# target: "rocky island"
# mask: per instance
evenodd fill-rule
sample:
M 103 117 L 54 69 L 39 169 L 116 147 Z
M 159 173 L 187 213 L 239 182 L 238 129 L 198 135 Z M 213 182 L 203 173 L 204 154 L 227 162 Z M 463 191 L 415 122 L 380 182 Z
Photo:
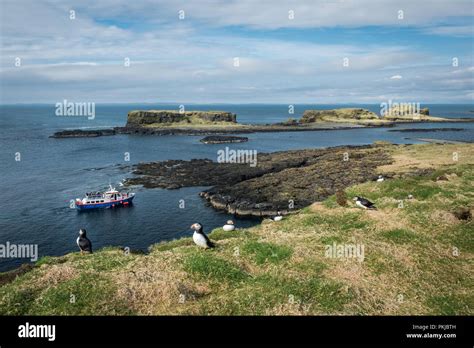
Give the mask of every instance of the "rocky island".
M 135 110 L 128 113 L 126 125 L 122 127 L 116 127 L 112 129 L 85 130 L 71 130 L 55 132 L 51 137 L 56 138 L 63 138 L 84 137 L 120 134 L 161 135 L 217 135 L 264 132 L 314 131 L 357 128 L 364 127 L 389 127 L 399 123 L 434 122 L 474 122 L 473 118 L 446 118 L 429 116 L 429 110 L 425 108 L 416 113 L 408 113 L 396 108 L 392 109 L 382 117 L 366 109 L 360 108 L 340 108 L 327 110 L 306 110 L 299 120 L 291 118 L 284 122 L 272 124 L 241 124 L 237 122 L 237 115 L 226 111 L 185 111 L 181 112 L 176 110 Z

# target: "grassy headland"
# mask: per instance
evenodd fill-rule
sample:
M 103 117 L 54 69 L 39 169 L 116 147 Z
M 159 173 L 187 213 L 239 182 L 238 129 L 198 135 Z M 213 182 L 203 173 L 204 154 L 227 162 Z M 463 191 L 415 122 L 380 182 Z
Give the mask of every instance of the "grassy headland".
M 340 206 L 333 195 L 323 202 L 313 204 L 277 222 L 266 220 L 259 226 L 226 233 L 218 227 L 209 236 L 218 246 L 212 250 L 201 250 L 188 238 L 153 245 L 148 254 L 125 253 L 120 248 L 106 248 L 89 255 L 71 253 L 61 257 L 45 257 L 39 260 L 34 268 L 12 278 L 8 273 L 0 274 L 0 315 L 107 315 L 130 314 L 293 315 L 319 314 L 394 315 L 412 314 L 417 315 L 472 315 L 474 311 L 473 277 L 474 222 L 457 218 L 456 210 L 462 208 L 473 209 L 474 193 L 474 144 L 387 146 L 386 150 L 394 160 L 391 164 L 378 168 L 379 172 L 400 174 L 397 178 L 379 182 L 368 182 L 349 187 L 344 191 L 349 198 L 358 195 L 374 201 L 379 210 L 365 211 L 356 208 L 349 199 L 347 207 Z M 364 259 L 326 257 L 325 247 L 335 245 L 364 245 Z M 418 168 L 420 175 L 413 175 L 413 170 Z

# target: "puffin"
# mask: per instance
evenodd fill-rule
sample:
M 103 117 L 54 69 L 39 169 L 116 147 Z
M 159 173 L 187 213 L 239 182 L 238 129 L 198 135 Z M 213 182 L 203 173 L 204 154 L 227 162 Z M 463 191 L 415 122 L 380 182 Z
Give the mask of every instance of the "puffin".
M 356 196 L 353 200 L 356 202 L 356 205 L 362 208 L 367 209 L 371 209 L 375 210 L 377 209 L 373 203 L 367 199 L 364 199 L 366 198 Z
M 283 216 L 282 216 L 280 211 L 278 211 L 276 216 L 275 216 L 271 219 L 274 221 L 281 221 L 283 218 Z
M 92 253 L 92 245 L 91 241 L 87 238 L 85 229 L 80 229 L 79 234 L 79 236 L 76 241 L 82 255 L 83 251 L 84 252 Z
M 385 180 L 383 176 L 381 175 L 379 175 L 377 180 L 375 181 L 379 182 L 383 182 Z
M 223 226 L 223 230 L 226 231 L 231 231 L 235 230 L 235 226 L 233 221 L 232 220 L 228 220 L 226 224 Z
M 203 226 L 199 223 L 194 223 L 190 228 L 194 231 L 193 236 L 193 240 L 195 244 L 199 246 L 207 249 L 208 248 L 214 248 L 215 244 L 209 240 L 209 239 L 203 231 Z

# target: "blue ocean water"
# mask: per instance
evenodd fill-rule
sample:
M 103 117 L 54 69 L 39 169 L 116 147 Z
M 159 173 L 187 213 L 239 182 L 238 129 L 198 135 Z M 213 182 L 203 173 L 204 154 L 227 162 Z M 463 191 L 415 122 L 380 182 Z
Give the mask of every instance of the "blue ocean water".
M 92 120 L 82 117 L 56 117 L 54 105 L 0 105 L 0 170 L 2 196 L 0 214 L 0 243 L 38 244 L 39 255 L 61 255 L 78 249 L 75 243 L 79 228 L 86 228 L 95 248 L 112 245 L 145 250 L 153 243 L 191 235 L 189 227 L 193 222 L 201 222 L 207 231 L 224 224 L 227 219 L 233 218 L 241 228 L 255 224 L 259 220 L 235 218 L 206 206 L 198 194 L 204 187 L 169 190 L 135 188 L 136 196 L 133 207 L 80 213 L 69 207 L 70 200 L 83 196 L 85 192 L 104 189 L 110 183 L 116 186 L 131 173 L 124 167 L 143 161 L 155 161 L 171 159 L 217 158 L 217 151 L 225 146 L 236 149 L 249 149 L 265 152 L 344 145 L 369 144 L 376 140 L 385 140 L 397 143 L 416 143 L 420 141 L 405 138 L 436 138 L 474 142 L 474 123 L 459 123 L 400 125 L 400 128 L 456 127 L 467 129 L 459 132 L 413 133 L 387 132 L 388 128 L 360 129 L 329 131 L 248 134 L 249 142 L 239 144 L 209 145 L 201 144 L 197 136 L 150 136 L 120 135 L 108 137 L 67 139 L 48 138 L 53 132 L 65 129 L 111 127 L 124 125 L 128 111 L 136 109 L 178 109 L 179 105 L 126 104 L 100 105 L 96 106 L 96 117 Z M 288 114 L 288 105 L 186 105 L 187 110 L 221 110 L 235 112 L 240 123 L 270 123 L 283 121 L 290 117 L 299 118 L 305 109 L 345 107 L 342 105 L 295 105 L 294 115 Z M 422 105 L 429 107 L 432 115 L 448 117 L 474 117 L 474 105 Z M 29 260 L 0 258 L 0 271 L 10 269 Z M 359 105 L 379 113 L 380 105 Z M 180 200 L 185 200 L 185 209 L 179 208 Z M 130 161 L 125 161 L 125 153 L 130 153 Z M 15 161 L 19 152 L 21 161 Z

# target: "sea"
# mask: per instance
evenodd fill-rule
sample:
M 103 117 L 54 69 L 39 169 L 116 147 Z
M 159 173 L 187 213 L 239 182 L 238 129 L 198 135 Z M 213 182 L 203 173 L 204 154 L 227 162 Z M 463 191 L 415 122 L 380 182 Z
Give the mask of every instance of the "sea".
M 249 141 L 245 143 L 208 145 L 200 143 L 201 136 L 156 136 L 120 135 L 91 138 L 61 139 L 49 138 L 54 132 L 66 129 L 88 129 L 107 128 L 125 125 L 128 111 L 140 109 L 162 109 L 179 110 L 179 104 L 95 104 L 95 118 L 80 116 L 57 116 L 55 104 L 27 105 L 0 105 L 0 179 L 1 184 L 0 215 L 0 245 L 37 245 L 39 257 L 61 255 L 78 250 L 76 240 L 80 228 L 86 229 L 95 250 L 107 246 L 117 246 L 146 251 L 151 244 L 193 235 L 189 225 L 199 221 L 207 232 L 222 225 L 229 219 L 233 219 L 238 227 L 248 227 L 261 222 L 255 218 L 239 218 L 210 208 L 197 194 L 207 187 L 184 188 L 175 190 L 132 188 L 136 195 L 133 206 L 86 212 L 79 212 L 70 207 L 70 200 L 83 197 L 86 192 L 106 189 L 109 184 L 119 189 L 121 181 L 132 176 L 130 167 L 140 162 L 201 158 L 217 159 L 217 152 L 223 148 L 256 150 L 260 153 L 295 149 L 320 148 L 333 146 L 370 144 L 379 139 L 401 144 L 424 142 L 418 139 L 430 138 L 474 142 L 474 123 L 410 124 L 399 125 L 398 128 L 464 128 L 460 131 L 424 132 L 389 132 L 390 128 L 352 129 L 346 130 L 247 134 Z M 288 105 L 251 104 L 241 105 L 228 104 L 198 105 L 185 105 L 187 110 L 221 110 L 236 113 L 239 123 L 262 124 L 280 122 L 292 117 L 298 119 L 306 109 L 330 109 L 355 105 L 309 105 L 295 104 L 293 115 Z M 474 105 L 470 104 L 428 105 L 431 115 L 454 118 L 461 117 L 474 118 Z M 21 264 L 31 262 L 29 258 L 0 258 L 0 272 L 13 269 Z M 360 105 L 356 106 L 380 113 L 380 105 Z

